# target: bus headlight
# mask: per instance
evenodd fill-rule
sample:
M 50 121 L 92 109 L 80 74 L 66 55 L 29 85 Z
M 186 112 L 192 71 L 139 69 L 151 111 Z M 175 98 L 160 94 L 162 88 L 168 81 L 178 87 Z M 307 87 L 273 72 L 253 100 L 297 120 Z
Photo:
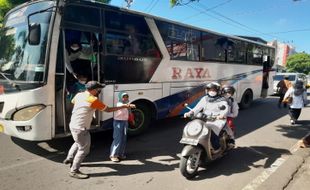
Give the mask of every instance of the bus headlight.
M 35 106 L 31 106 L 23 108 L 17 111 L 13 114 L 13 120 L 16 121 L 26 121 L 31 119 L 38 113 L 46 107 L 45 105 L 33 105 Z

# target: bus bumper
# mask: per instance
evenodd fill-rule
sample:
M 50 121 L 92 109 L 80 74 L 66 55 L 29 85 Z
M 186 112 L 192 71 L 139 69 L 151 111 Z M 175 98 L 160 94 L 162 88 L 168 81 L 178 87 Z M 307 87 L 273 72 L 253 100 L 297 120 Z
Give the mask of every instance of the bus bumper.
M 51 110 L 51 106 L 47 106 L 37 114 L 30 120 L 26 121 L 20 121 L 6 120 L 2 118 L 0 118 L 0 132 L 4 133 L 4 134 L 22 139 L 27 140 L 34 141 L 49 140 L 51 139 L 53 135 L 52 130 Z

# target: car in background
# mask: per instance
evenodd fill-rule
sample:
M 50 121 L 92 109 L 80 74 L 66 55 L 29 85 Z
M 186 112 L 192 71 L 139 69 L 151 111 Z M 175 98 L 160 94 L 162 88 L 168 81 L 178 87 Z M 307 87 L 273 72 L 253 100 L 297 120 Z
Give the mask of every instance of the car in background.
M 273 78 L 273 90 L 274 94 L 278 94 L 278 90 L 277 85 L 279 82 L 280 81 L 286 76 L 288 77 L 288 80 L 292 82 L 293 85 L 297 80 L 299 80 L 303 81 L 303 82 L 306 88 L 307 83 L 308 85 L 307 79 L 307 75 L 306 75 L 302 73 L 277 73 Z

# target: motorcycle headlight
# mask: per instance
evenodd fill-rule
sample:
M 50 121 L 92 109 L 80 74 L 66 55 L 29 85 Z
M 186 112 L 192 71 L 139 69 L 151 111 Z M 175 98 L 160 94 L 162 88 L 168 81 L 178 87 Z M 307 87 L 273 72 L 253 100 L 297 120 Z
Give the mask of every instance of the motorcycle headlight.
M 187 131 L 186 131 L 189 136 L 194 136 L 198 135 L 201 131 L 202 129 L 202 125 L 199 123 L 191 123 L 191 125 L 187 126 Z
M 35 106 L 31 106 L 23 108 L 17 111 L 13 114 L 13 120 L 16 121 L 26 121 L 31 119 L 38 113 L 46 107 L 45 105 L 33 105 Z

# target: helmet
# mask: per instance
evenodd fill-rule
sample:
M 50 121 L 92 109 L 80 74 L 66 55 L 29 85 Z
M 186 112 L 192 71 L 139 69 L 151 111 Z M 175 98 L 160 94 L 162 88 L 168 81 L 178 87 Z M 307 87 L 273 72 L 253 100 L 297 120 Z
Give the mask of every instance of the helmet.
M 220 90 L 220 84 L 219 84 L 216 82 L 210 82 L 212 83 L 208 83 L 206 86 L 207 91 L 208 90 L 213 89 L 217 91 L 215 92 L 219 92 Z
M 224 93 L 228 93 L 232 95 L 234 95 L 235 91 L 236 91 L 234 87 L 232 86 L 224 86 L 222 90 L 223 95 Z

